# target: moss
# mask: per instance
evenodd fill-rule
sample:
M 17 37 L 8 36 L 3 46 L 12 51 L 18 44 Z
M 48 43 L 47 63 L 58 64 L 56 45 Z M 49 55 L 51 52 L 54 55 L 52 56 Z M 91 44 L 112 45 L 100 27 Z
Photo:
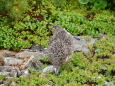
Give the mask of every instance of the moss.
M 0 82 L 2 79 L 2 81 L 6 79 L 6 76 L 2 75 L 0 75 Z

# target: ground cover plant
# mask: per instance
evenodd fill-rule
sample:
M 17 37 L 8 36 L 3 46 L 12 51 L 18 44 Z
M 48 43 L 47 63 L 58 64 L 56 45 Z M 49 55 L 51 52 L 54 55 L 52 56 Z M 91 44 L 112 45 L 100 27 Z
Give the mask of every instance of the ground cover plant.
M 91 51 L 91 55 L 85 55 L 81 52 L 77 53 L 74 53 L 71 62 L 61 68 L 61 72 L 58 76 L 52 73 L 47 73 L 45 77 L 40 77 L 40 72 L 37 72 L 30 70 L 31 75 L 25 78 L 19 78 L 11 80 L 11 82 L 14 81 L 17 83 L 17 86 L 84 86 L 82 85 L 91 86 L 97 85 L 100 86 L 105 86 L 105 82 L 111 82 L 115 85 L 115 19 L 114 4 L 114 0 L 92 0 L 92 2 L 89 0 L 16 0 L 18 1 L 13 0 L 9 0 L 6 2 L 5 0 L 1 0 L 0 3 L 0 49 L 6 49 L 15 51 L 19 51 L 22 49 L 30 48 L 33 44 L 38 44 L 43 48 L 47 47 L 48 45 L 48 41 L 52 35 L 53 34 L 50 29 L 51 27 L 55 25 L 59 25 L 64 28 L 73 35 L 76 36 L 80 36 L 84 35 L 85 36 L 89 35 L 92 37 L 96 38 L 100 36 L 100 34 L 106 34 L 107 38 L 103 38 L 98 40 L 95 45 L 89 46 L 89 48 Z M 5 78 L 4 76 L 0 76 L 0 80 L 4 80 Z M 43 67 L 47 65 L 46 63 Z
M 60 25 L 73 35 L 90 35 L 94 37 L 97 37 L 100 33 L 103 34 L 114 34 L 115 32 L 115 28 L 114 30 L 115 24 L 115 22 L 114 11 L 106 10 L 93 11 L 88 10 L 85 8 L 79 8 L 74 10 L 68 9 L 68 10 L 65 8 L 61 10 L 61 8 L 59 11 L 59 7 L 56 8 L 55 4 L 52 2 L 41 0 L 41 2 L 37 2 L 36 0 L 31 2 L 33 3 L 27 8 L 20 8 L 20 6 L 22 3 L 23 2 L 24 6 L 27 2 L 26 0 L 25 3 L 23 1 L 18 2 L 12 2 L 12 5 L 10 1 L 4 4 L 3 8 L 6 9 L 6 13 L 2 12 L 2 8 L 1 7 L 0 30 L 0 38 L 1 36 L 0 44 L 1 48 L 9 49 L 17 51 L 24 48 L 30 48 L 34 43 L 37 44 L 41 45 L 42 47 L 46 47 L 49 39 L 52 34 L 50 28 L 55 25 Z M 20 11 L 17 13 L 11 11 L 10 13 L 15 14 L 17 17 L 16 19 L 15 16 L 10 17 L 10 16 L 9 12 L 14 7 Z M 11 8 L 7 11 L 6 7 L 7 8 L 9 9 L 8 5 L 6 4 L 10 4 Z M 28 4 L 32 1 L 30 0 L 28 1 Z M 39 3 L 39 4 L 36 8 L 36 4 Z M 3 0 L 0 3 L 4 2 L 4 0 Z M 21 17 L 18 17 L 19 15 L 19 13 Z M 16 8 L 15 6 L 16 3 Z

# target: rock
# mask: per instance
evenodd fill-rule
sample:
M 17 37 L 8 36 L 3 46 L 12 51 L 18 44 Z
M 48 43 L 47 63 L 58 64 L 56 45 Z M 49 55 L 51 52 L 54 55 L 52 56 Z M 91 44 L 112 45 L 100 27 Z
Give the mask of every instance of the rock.
M 31 63 L 31 61 L 36 57 L 32 56 L 27 60 L 29 61 L 24 62 L 21 67 L 21 69 L 25 69 L 28 68 Z
M 16 86 L 16 82 L 13 82 L 9 85 L 12 86 Z
M 77 40 L 82 40 L 80 39 L 87 37 L 85 36 L 75 36 L 73 37 Z
M 102 69 L 105 70 L 107 70 L 107 67 L 103 65 L 102 64 Z
M 25 51 L 23 51 L 16 54 L 17 59 L 18 58 L 23 58 L 21 59 L 26 58 L 28 58 L 32 56 L 34 56 L 36 58 L 41 58 L 45 56 L 45 54 L 39 51 L 35 52 Z
M 75 40 L 74 43 L 74 52 L 81 52 L 81 51 L 85 53 L 89 53 L 90 51 L 88 48 L 88 46 L 86 42 L 87 41 L 79 40 Z
M 86 47 L 82 47 L 82 52 L 84 52 L 84 54 L 90 53 L 90 50 Z
M 0 50 L 0 56 L 2 57 L 6 57 L 15 56 L 16 52 L 14 52 L 6 50 Z
M 31 56 L 28 60 L 29 61 L 24 62 L 21 67 L 21 69 L 26 69 L 27 68 L 35 71 L 39 71 L 38 70 L 42 65 L 42 63 L 38 60 L 40 59 L 33 57 L 35 56 Z
M 74 38 L 75 38 L 73 45 L 74 45 L 74 52 L 81 52 L 81 51 L 85 53 L 85 54 L 90 53 L 90 51 L 88 47 L 90 45 L 95 43 L 96 41 L 97 40 L 92 38 L 89 40 L 84 40 L 82 39 L 86 36 L 77 36 L 79 37 L 75 36 Z
M 4 64 L 4 60 L 1 56 L 0 58 L 0 66 L 3 66 Z
M 35 71 L 39 71 L 37 70 L 44 64 L 42 63 L 38 60 L 32 60 L 30 63 L 28 68 Z
M 105 81 L 105 86 L 115 86 L 115 84 L 114 84 L 111 82 L 109 82 Z
M 29 70 L 27 68 L 26 71 L 25 69 L 20 77 L 25 77 L 29 76 Z
M 0 66 L 3 66 L 4 64 L 4 58 L 6 57 L 13 56 L 17 53 L 11 51 L 5 50 L 0 50 Z
M 5 56 L 1 55 L 0 54 L 0 58 L 3 58 Z
M 5 84 L 0 84 L 0 86 L 5 86 Z
M 19 73 L 20 72 L 16 69 L 13 69 L 10 74 L 10 76 L 15 78 L 18 77 Z
M 7 57 L 3 59 L 5 60 L 4 61 L 5 65 L 10 66 L 8 65 L 13 65 L 22 64 L 23 62 L 23 60 L 17 58 Z
M 0 66 L 0 72 L 6 71 L 9 72 L 12 70 L 12 67 L 8 66 Z
M 8 78 L 9 77 L 14 77 L 15 78 L 20 75 L 20 70 L 17 68 L 13 68 L 8 66 L 6 67 L 0 67 L 0 75 L 4 75 Z
M 0 75 L 3 75 L 7 77 L 10 77 L 10 72 L 9 72 L 3 71 L 5 72 L 0 72 Z
M 53 65 L 51 65 L 46 67 L 42 70 L 42 74 L 48 72 L 48 71 L 53 72 L 54 72 L 56 68 L 55 69 Z
M 5 75 L 7 79 L 8 77 L 8 79 L 11 78 L 15 78 L 21 76 L 21 77 L 25 77 L 29 75 L 29 71 L 27 71 L 31 69 L 32 70 L 38 71 L 39 69 L 42 65 L 42 63 L 38 60 L 41 59 L 43 56 L 44 58 L 46 54 L 44 54 L 44 51 L 46 52 L 48 50 L 46 49 L 45 48 L 43 52 L 38 51 L 36 52 L 26 51 L 20 52 L 15 55 L 16 54 L 11 54 L 17 56 L 15 57 L 5 57 L 4 55 L 5 55 L 8 56 L 9 53 L 7 53 L 7 55 L 5 54 L 2 56 L 0 58 L 1 58 L 0 61 L 1 64 L 0 69 L 0 75 Z M 25 63 L 24 61 L 25 59 Z M 4 82 L 5 84 L 5 81 Z

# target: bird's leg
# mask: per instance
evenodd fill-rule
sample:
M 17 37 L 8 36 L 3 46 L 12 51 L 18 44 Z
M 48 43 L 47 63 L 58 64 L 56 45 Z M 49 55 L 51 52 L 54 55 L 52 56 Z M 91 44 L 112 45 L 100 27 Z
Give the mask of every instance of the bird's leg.
M 70 62 L 72 57 L 71 55 L 67 57 L 65 63 Z
M 60 67 L 55 67 L 54 71 L 57 76 L 60 72 L 59 71 Z

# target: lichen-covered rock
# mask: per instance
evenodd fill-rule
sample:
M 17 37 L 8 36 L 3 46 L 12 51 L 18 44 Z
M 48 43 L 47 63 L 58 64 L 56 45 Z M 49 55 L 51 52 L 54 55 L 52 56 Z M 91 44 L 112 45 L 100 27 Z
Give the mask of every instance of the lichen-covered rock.
M 41 58 L 45 56 L 45 54 L 39 51 L 35 52 L 27 51 L 23 51 L 16 54 L 17 59 L 18 58 L 23 58 L 21 59 L 26 58 L 28 58 L 32 56 L 34 56 L 36 58 Z
M 5 65 L 9 66 L 7 65 L 13 65 L 22 64 L 23 62 L 23 60 L 21 59 L 9 57 L 8 57 L 4 58 L 4 60 Z
M 1 56 L 0 59 L 0 66 L 4 66 L 4 60 Z
M 16 52 L 11 51 L 7 50 L 0 50 L 0 56 L 2 57 L 6 57 L 15 56 Z
M 15 68 L 8 66 L 3 66 L 5 67 L 0 67 L 0 75 L 3 75 L 7 77 L 14 77 L 14 78 L 19 76 L 20 75 L 20 71 L 19 68 Z
M 6 50 L 0 50 L 0 66 L 3 66 L 5 64 L 4 59 L 5 57 L 14 56 L 15 56 L 16 52 L 14 52 Z
M 42 71 L 42 73 L 50 72 L 54 72 L 55 70 L 54 66 L 52 65 L 45 67 Z
M 29 74 L 29 70 L 27 68 L 25 71 L 24 69 L 20 77 L 27 77 Z
M 111 82 L 109 82 L 105 81 L 105 86 L 115 86 L 115 84 L 114 84 Z
M 44 64 L 39 61 L 40 60 L 33 59 L 30 63 L 28 67 L 30 69 L 36 71 L 40 70 L 38 69 Z
M 74 52 L 84 52 L 85 54 L 90 53 L 90 51 L 88 47 L 90 45 L 94 44 L 96 41 L 96 39 L 91 38 L 87 40 L 85 40 L 85 37 L 87 36 L 77 36 L 79 37 L 75 36 L 74 39 L 74 43 L 73 41 L 74 45 L 73 43 L 74 47 Z

